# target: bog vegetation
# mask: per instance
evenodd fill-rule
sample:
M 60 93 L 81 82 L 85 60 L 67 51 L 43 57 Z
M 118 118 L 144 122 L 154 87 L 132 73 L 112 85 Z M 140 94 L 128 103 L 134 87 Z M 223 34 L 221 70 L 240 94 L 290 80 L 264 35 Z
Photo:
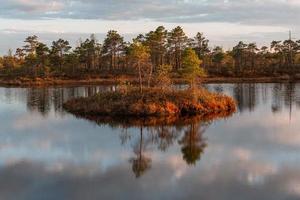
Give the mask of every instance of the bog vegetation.
M 294 74 L 300 72 L 300 40 L 297 41 L 290 39 L 283 41 L 273 41 L 269 47 L 265 46 L 259 48 L 255 43 L 251 43 L 247 44 L 241 41 L 230 50 L 226 51 L 218 45 L 210 49 L 209 42 L 202 33 L 198 33 L 194 38 L 189 38 L 181 27 L 177 27 L 170 31 L 166 30 L 162 25 L 155 30 L 143 35 L 141 34 L 134 38 L 132 42 L 125 42 L 122 36 L 116 31 L 112 30 L 108 32 L 105 40 L 101 43 L 92 35 L 89 39 L 79 41 L 77 47 L 71 47 L 69 42 L 63 39 L 54 40 L 50 47 L 40 41 L 38 37 L 34 35 L 26 38 L 24 42 L 24 46 L 19 48 L 14 52 L 10 49 L 8 54 L 0 58 L 0 75 L 6 77 L 66 77 L 75 78 L 89 76 L 106 76 L 108 77 L 118 75 L 137 76 L 140 82 L 145 81 L 149 83 L 154 75 L 157 81 L 163 81 L 165 72 L 171 72 L 173 76 L 183 76 L 189 80 L 194 81 L 195 74 L 203 74 L 205 71 L 208 75 L 215 76 L 271 76 L 283 74 Z M 194 64 L 203 67 L 198 70 L 190 69 Z M 195 73 L 185 73 L 191 70 Z
M 165 90 L 150 88 L 141 93 L 134 89 L 132 89 L 126 92 L 108 92 L 100 93 L 92 97 L 72 99 L 64 104 L 65 109 L 77 115 L 100 116 L 110 116 L 114 118 L 127 116 L 128 117 L 171 117 L 174 121 L 178 118 L 197 115 L 201 116 L 230 114 L 235 111 L 236 107 L 233 99 L 223 95 L 211 93 L 204 89 L 189 89 L 180 91 L 169 89 Z

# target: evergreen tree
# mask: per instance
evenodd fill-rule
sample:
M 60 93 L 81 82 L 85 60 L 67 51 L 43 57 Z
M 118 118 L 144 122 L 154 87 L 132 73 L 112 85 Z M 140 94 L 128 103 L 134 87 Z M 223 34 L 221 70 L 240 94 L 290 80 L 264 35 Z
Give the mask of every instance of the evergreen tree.
M 109 57 L 110 61 L 110 69 L 111 71 L 115 70 L 118 64 L 118 59 L 124 51 L 125 49 L 125 43 L 123 37 L 120 35 L 119 35 L 117 31 L 112 30 L 108 32 L 106 37 L 104 41 L 103 48 L 103 52 L 105 56 Z
M 177 70 L 181 69 L 182 61 L 182 53 L 183 51 L 186 47 L 188 41 L 188 37 L 185 34 L 183 30 L 180 26 L 178 26 L 169 33 L 169 37 L 168 42 L 169 46 L 169 50 L 173 58 L 172 57 L 172 62 L 175 69 L 176 70 Z
M 150 58 L 150 49 L 146 46 L 141 43 L 137 42 L 134 42 L 130 47 L 129 51 L 129 55 L 133 66 L 137 69 L 139 78 L 140 93 L 141 92 L 142 94 L 143 90 L 143 79 L 144 77 L 148 77 L 148 86 L 150 86 L 150 82 L 152 77 L 152 66 Z
M 64 62 L 64 58 L 67 53 L 68 53 L 71 48 L 71 47 L 68 41 L 61 39 L 56 40 L 58 41 L 53 41 L 51 49 L 51 61 L 53 66 L 56 67 L 58 65 L 61 72 Z
M 195 86 L 196 79 L 200 76 L 204 76 L 204 71 L 200 66 L 202 62 L 198 57 L 196 53 L 193 49 L 189 48 L 187 48 L 184 52 L 183 57 L 181 73 L 183 77 L 189 81 L 192 88 Z

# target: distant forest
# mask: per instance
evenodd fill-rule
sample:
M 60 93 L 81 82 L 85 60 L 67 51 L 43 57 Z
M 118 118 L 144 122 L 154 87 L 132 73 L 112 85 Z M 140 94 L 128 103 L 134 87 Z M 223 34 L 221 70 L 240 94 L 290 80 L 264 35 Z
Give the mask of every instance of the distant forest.
M 106 37 L 101 44 L 93 34 L 87 39 L 79 41 L 77 47 L 71 47 L 69 42 L 63 39 L 53 41 L 51 47 L 39 41 L 39 38 L 35 35 L 27 37 L 24 42 L 24 46 L 19 48 L 14 52 L 10 49 L 8 54 L 0 58 L 0 76 L 21 76 L 44 77 L 52 76 L 67 77 L 84 77 L 85 75 L 96 76 L 125 75 L 133 75 L 137 74 L 137 66 L 143 65 L 144 68 L 148 68 L 153 73 L 162 66 L 169 66 L 172 70 L 172 74 L 176 75 L 181 70 L 184 53 L 183 52 L 188 48 L 194 51 L 201 61 L 200 67 L 204 69 L 209 76 L 224 76 L 235 77 L 258 76 L 270 76 L 300 73 L 300 40 L 289 39 L 284 41 L 272 41 L 269 47 L 265 46 L 259 47 L 254 43 L 245 43 L 241 41 L 230 50 L 226 51 L 220 46 L 210 47 L 208 39 L 200 32 L 193 38 L 189 38 L 181 27 L 177 27 L 170 31 L 166 30 L 163 26 L 159 26 L 157 29 L 148 33 L 139 35 L 130 42 L 125 42 L 122 36 L 116 31 L 112 30 L 108 32 Z

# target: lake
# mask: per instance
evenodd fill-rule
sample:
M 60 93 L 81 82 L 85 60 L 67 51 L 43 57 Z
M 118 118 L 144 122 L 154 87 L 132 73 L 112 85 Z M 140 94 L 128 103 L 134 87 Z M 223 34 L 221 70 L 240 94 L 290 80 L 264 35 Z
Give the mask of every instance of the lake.
M 300 84 L 286 83 L 276 83 L 272 84 L 209 84 L 205 86 L 210 90 L 234 96 L 238 104 L 238 112 L 229 118 L 195 123 L 187 125 L 148 127 L 127 127 L 112 123 L 105 124 L 79 118 L 65 112 L 61 104 L 72 97 L 85 96 L 106 90 L 115 90 L 112 86 L 41 88 L 0 88 L 0 199 L 33 200 L 87 199 L 91 200 L 98 199 L 206 199 L 218 200 L 289 199 L 300 199 Z

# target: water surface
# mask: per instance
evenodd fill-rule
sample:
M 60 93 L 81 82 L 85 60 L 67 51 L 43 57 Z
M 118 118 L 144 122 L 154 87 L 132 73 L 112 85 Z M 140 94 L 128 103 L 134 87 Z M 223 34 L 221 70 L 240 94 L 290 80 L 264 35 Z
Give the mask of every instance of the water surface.
M 238 112 L 230 118 L 207 122 L 199 122 L 182 126 L 136 127 L 124 127 L 113 124 L 97 124 L 92 121 L 78 118 L 62 110 L 62 103 L 72 97 L 87 96 L 103 90 L 113 90 L 113 87 L 99 87 L 45 88 L 0 88 L 0 199 L 24 199 L 28 200 L 43 199 L 138 199 L 222 199 L 230 200 L 241 199 L 245 200 L 262 199 L 300 199 L 300 84 L 277 84 L 212 84 L 205 86 L 213 91 L 222 92 L 232 96 L 238 101 Z

